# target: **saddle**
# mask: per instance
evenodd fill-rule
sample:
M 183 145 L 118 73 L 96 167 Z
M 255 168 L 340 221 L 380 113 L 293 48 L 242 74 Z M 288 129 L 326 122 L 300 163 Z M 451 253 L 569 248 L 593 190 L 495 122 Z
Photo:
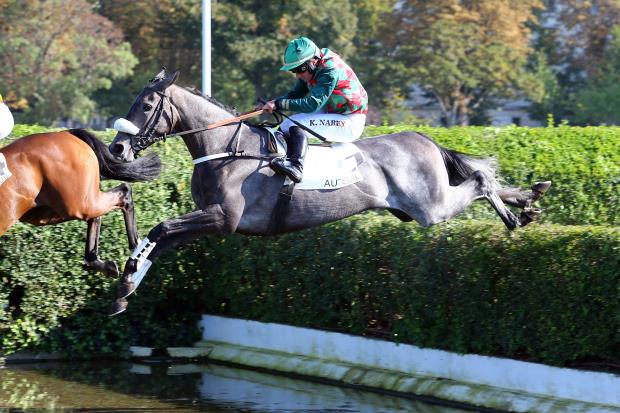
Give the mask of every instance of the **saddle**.
M 361 181 L 363 178 L 357 167 L 365 161 L 364 155 L 354 143 L 332 143 L 330 144 L 310 144 L 305 158 L 302 181 L 294 185 L 295 189 L 300 190 L 333 189 L 341 188 Z M 271 153 L 282 157 L 286 156 L 286 142 L 282 132 L 267 127 L 268 133 L 268 148 Z M 291 185 L 292 181 L 286 178 L 284 185 Z

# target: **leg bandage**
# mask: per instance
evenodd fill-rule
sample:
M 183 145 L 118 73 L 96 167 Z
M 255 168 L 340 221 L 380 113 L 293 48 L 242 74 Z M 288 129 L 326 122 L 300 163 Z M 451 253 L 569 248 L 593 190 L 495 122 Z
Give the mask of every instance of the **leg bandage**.
M 156 243 L 150 241 L 146 236 L 136 248 L 130 258 L 137 260 L 137 271 L 132 274 L 132 280 L 137 288 L 146 274 L 152 263 L 151 261 L 147 259 L 148 255 L 149 255 L 156 245 Z

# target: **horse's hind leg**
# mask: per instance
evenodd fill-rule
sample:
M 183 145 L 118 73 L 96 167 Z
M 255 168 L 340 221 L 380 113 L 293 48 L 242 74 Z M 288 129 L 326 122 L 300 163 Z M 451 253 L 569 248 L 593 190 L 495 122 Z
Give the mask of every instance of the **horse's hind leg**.
M 500 217 L 508 229 L 512 230 L 516 228 L 521 225 L 521 221 L 508 209 L 502 201 L 498 194 L 494 191 L 490 191 L 484 195 Z
M 117 190 L 121 193 L 122 204 L 121 208 L 123 213 L 127 237 L 128 239 L 129 249 L 132 250 L 137 247 L 139 238 L 135 217 L 131 186 L 127 184 L 122 184 L 112 190 L 113 191 Z
M 81 207 L 86 210 L 89 217 L 98 217 L 116 208 L 120 208 L 123 212 L 128 243 L 130 249 L 134 249 L 138 244 L 138 233 L 134 213 L 134 205 L 132 197 L 132 191 L 131 186 L 126 183 L 122 183 L 108 192 L 99 192 L 92 199 L 90 205 Z
M 525 208 L 531 206 L 531 204 L 539 199 L 547 192 L 551 185 L 551 181 L 547 181 L 543 182 L 538 182 L 532 186 L 531 191 L 524 190 L 517 188 L 501 188 L 496 191 L 504 203 L 520 208 Z
M 113 261 L 103 261 L 98 258 L 98 253 L 99 239 L 101 224 L 101 217 L 102 216 L 87 220 L 87 232 L 85 254 L 85 265 L 95 270 L 102 272 L 111 277 L 118 277 L 119 273 L 117 264 Z
M 519 224 L 519 220 L 512 212 L 507 209 L 502 200 L 494 188 L 492 181 L 481 171 L 476 171 L 469 176 L 466 180 L 459 185 L 455 186 L 450 186 L 446 184 L 443 188 L 443 202 L 431 210 L 429 214 L 430 218 L 429 224 L 447 220 L 461 212 L 474 201 L 481 198 L 486 198 L 496 211 L 509 230 L 515 229 Z
M 92 195 L 87 205 L 74 206 L 74 212 L 69 212 L 73 217 L 85 219 L 88 225 L 85 253 L 85 262 L 87 266 L 111 276 L 117 277 L 119 273 L 116 263 L 112 261 L 101 261 L 98 257 L 98 250 L 101 221 L 101 216 L 113 209 L 119 208 L 123 211 L 128 241 L 130 249 L 134 249 L 138 243 L 138 236 L 134 214 L 134 207 L 131 192 L 131 188 L 127 183 L 123 183 L 107 192 L 98 192 Z
M 509 205 L 522 209 L 522 211 L 519 218 L 521 226 L 525 226 L 538 218 L 541 213 L 540 209 L 532 207 L 533 203 L 542 197 L 549 189 L 551 185 L 550 181 L 536 182 L 529 191 L 522 190 L 518 188 L 503 188 L 498 190 L 497 192 L 502 201 Z

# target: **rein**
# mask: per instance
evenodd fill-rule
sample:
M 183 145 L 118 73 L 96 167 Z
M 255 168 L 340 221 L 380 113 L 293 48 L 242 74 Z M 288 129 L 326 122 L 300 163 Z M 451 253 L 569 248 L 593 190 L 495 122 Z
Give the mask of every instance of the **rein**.
M 268 159 L 280 156 L 279 155 L 245 154 L 243 150 L 239 152 L 240 139 L 238 139 L 239 134 L 243 120 L 263 114 L 265 111 L 262 109 L 243 113 L 238 116 L 213 123 L 203 127 L 170 134 L 163 134 L 159 136 L 153 136 L 155 127 L 164 112 L 163 101 L 170 98 L 164 93 L 156 91 L 161 97 L 155 109 L 141 130 L 133 138 L 131 144 L 132 149 L 136 152 L 143 150 L 154 143 L 161 141 L 171 137 L 177 137 L 213 129 L 235 123 L 239 123 L 230 142 L 233 143 L 236 139 L 236 144 L 234 150 L 205 156 L 192 160 L 194 164 L 203 162 L 214 159 L 233 157 L 238 157 L 262 159 Z M 174 111 L 171 111 L 171 117 L 174 118 Z
M 164 140 L 170 137 L 175 137 L 184 135 L 213 129 L 250 118 L 263 114 L 265 110 L 261 110 L 246 112 L 236 117 L 227 119 L 214 123 L 208 125 L 204 127 L 185 131 L 172 134 L 163 134 L 162 136 Z

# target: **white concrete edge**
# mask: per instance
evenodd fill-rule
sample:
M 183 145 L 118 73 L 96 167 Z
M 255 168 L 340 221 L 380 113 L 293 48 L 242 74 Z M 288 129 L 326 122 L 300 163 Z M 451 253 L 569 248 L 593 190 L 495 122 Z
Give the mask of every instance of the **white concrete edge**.
M 330 360 L 371 368 L 389 370 L 402 373 L 443 379 L 504 389 L 508 391 L 620 407 L 620 375 L 554 367 L 541 364 L 477 355 L 463 355 L 440 350 L 426 349 L 406 344 L 398 344 L 386 341 L 319 330 L 208 315 L 204 315 L 198 326 L 203 330 L 203 340 L 228 343 L 239 346 Z

